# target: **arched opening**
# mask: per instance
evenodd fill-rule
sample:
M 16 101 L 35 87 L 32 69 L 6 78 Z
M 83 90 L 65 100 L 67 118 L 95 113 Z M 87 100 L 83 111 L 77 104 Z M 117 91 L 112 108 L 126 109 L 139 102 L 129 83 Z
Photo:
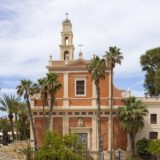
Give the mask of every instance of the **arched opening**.
M 66 51 L 64 53 L 64 60 L 69 60 L 69 53 L 70 52 Z
M 65 45 L 69 45 L 69 41 L 68 37 L 65 37 Z

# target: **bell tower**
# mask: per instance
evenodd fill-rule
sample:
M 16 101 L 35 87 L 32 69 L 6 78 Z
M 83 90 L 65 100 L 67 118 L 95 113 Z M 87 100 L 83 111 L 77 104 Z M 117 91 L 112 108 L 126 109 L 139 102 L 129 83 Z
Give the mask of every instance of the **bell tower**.
M 74 50 L 73 39 L 72 26 L 71 22 L 68 18 L 68 13 L 66 13 L 66 19 L 63 21 L 62 26 L 61 38 L 60 51 L 60 60 L 65 60 L 70 61 L 74 60 Z

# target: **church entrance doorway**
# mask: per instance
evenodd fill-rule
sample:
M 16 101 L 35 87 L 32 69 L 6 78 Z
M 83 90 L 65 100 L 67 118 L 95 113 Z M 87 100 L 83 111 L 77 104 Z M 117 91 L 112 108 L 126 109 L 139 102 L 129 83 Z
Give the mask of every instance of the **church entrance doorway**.
M 77 133 L 77 134 L 79 137 L 79 141 L 78 141 L 80 145 L 81 143 L 83 147 L 82 152 L 83 159 L 86 160 L 88 159 L 88 142 L 87 144 L 88 140 L 88 134 L 86 133 Z

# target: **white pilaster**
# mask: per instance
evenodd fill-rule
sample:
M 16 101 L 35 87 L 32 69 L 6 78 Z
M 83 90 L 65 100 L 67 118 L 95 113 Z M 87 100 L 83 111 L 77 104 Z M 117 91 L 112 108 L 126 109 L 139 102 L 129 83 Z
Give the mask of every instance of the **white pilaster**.
M 97 106 L 96 101 L 96 88 L 94 80 L 92 80 L 92 107 L 96 108 L 95 107 Z
M 131 151 L 131 149 L 130 138 L 128 134 L 127 135 L 127 151 Z
M 64 116 L 63 119 L 63 135 L 69 134 L 69 117 L 68 116 Z
M 98 128 L 97 121 L 97 117 L 92 117 L 92 151 L 98 151 Z
M 109 114 L 108 119 L 108 149 L 110 152 L 111 148 L 111 116 Z

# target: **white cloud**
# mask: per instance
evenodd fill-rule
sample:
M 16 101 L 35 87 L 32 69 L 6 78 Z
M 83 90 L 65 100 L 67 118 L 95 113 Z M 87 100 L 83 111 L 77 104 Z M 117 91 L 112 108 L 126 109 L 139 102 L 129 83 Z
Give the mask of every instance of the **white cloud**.
M 133 96 L 140 97 L 144 97 L 144 91 L 136 90 L 131 90 L 132 97 Z
M 11 95 L 11 94 L 14 95 L 16 94 L 16 89 L 10 88 L 1 88 L 0 92 L 4 94 Z
M 117 66 L 116 71 L 117 76 L 138 76 L 142 74 L 139 62 L 139 57 L 148 49 L 159 46 L 160 36 L 159 27 L 160 29 L 160 23 L 157 19 L 160 15 L 159 4 L 160 6 L 160 1 L 158 0 L 151 1 L 141 0 L 126 0 L 122 1 L 114 0 L 86 0 L 76 1 L 72 0 L 68 1 L 62 0 L 20 0 L 6 0 L 0 2 L 1 17 L 0 15 L 0 61 L 1 65 L 0 70 L 0 76 L 13 75 L 19 75 L 34 78 L 38 77 L 47 71 L 45 67 L 49 56 L 52 52 L 54 60 L 59 58 L 59 46 L 60 40 L 61 22 L 65 17 L 64 12 L 70 12 L 69 17 L 72 21 L 73 27 L 75 50 L 75 54 L 77 55 L 79 50 L 77 46 L 79 43 L 83 43 L 84 47 L 83 46 L 84 57 L 90 59 L 93 53 L 100 55 L 103 55 L 110 45 L 115 45 L 120 48 L 124 55 L 124 59 L 121 66 Z

